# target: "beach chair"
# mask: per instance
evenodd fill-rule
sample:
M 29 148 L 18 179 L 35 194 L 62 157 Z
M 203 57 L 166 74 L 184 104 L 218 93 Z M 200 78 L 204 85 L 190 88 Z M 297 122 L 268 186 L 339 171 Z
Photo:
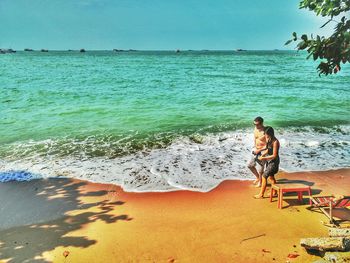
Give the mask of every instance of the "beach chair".
M 310 208 L 313 209 L 318 209 L 324 213 L 329 219 L 330 220 L 330 224 L 334 224 L 338 223 L 334 220 L 333 213 L 334 209 L 343 209 L 349 207 L 350 207 L 350 196 L 346 197 L 342 196 L 335 197 L 337 196 L 322 196 L 318 197 L 311 197 L 311 201 L 312 203 Z M 350 220 L 350 218 L 347 218 L 347 220 Z

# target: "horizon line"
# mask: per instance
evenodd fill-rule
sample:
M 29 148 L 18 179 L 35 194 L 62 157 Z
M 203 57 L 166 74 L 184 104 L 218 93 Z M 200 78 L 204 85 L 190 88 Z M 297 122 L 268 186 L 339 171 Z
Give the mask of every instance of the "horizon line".
M 298 51 L 295 49 L 279 49 L 275 48 L 271 49 L 239 49 L 241 48 L 235 49 L 115 49 L 117 48 L 111 49 L 88 49 L 84 48 L 72 49 L 50 49 L 42 48 L 38 49 L 30 48 L 17 49 L 9 48 L 0 48 L 0 50 L 8 50 L 19 51 L 30 52 L 41 51 L 39 52 L 46 51 L 71 51 L 69 52 L 79 51 L 77 52 L 84 50 L 85 52 L 90 51 L 108 51 L 119 52 L 140 51 L 170 51 L 174 52 L 178 51 L 182 52 L 195 51 L 233 51 L 237 52 L 254 51 Z

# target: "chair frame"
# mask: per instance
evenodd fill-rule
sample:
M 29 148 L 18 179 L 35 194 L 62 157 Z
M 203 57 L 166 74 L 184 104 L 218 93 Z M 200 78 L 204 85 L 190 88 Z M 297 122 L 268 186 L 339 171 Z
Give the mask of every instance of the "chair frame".
M 333 214 L 333 209 L 336 208 L 345 208 L 349 206 L 350 206 L 350 197 L 344 197 L 338 200 L 328 200 L 328 202 L 320 203 L 315 199 L 320 197 L 311 197 L 310 199 L 312 203 L 310 203 L 310 208 L 312 209 L 316 209 L 316 208 L 320 209 L 323 213 L 325 215 L 328 217 L 329 221 L 330 224 L 337 225 L 337 223 L 335 219 L 334 221 Z M 340 206 L 337 206 L 344 200 L 348 200 L 344 205 Z M 330 198 L 334 196 L 332 196 L 324 196 L 324 198 Z M 326 211 L 325 208 L 329 208 L 329 212 Z M 334 201 L 337 201 L 335 204 Z

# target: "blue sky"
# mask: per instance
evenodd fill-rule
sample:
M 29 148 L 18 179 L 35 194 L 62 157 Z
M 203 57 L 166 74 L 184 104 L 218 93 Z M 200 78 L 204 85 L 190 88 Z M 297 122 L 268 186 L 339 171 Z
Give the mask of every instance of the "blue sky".
M 43 48 L 54 49 L 114 49 L 170 50 L 179 49 L 219 49 L 230 50 L 238 48 L 251 49 L 281 49 L 293 31 L 309 33 L 314 32 L 327 34 L 331 28 L 322 32 L 319 28 L 325 20 L 308 11 L 298 9 L 299 0 L 171 0 L 29 0 L 0 0 L 0 47 L 22 49 L 27 47 L 37 49 Z

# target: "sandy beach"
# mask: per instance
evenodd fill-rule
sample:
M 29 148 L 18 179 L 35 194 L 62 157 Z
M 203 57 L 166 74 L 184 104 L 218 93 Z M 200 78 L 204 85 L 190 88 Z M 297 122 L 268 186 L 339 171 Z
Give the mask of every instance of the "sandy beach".
M 342 263 L 350 260 L 350 0 L 246 1 L 189 1 L 35 0 L 0 0 L 0 70 L 0 263 L 271 263 Z
M 327 221 L 323 214 L 309 211 L 306 198 L 303 205 L 296 201 L 295 195 L 287 197 L 282 210 L 277 209 L 277 201 L 270 203 L 268 198 L 261 200 L 256 200 L 251 197 L 257 192 L 250 181 L 225 181 L 212 191 L 205 193 L 182 191 L 159 193 L 126 193 L 117 185 L 99 184 L 64 178 L 34 180 L 29 182 L 12 182 L 0 184 L 0 198 L 2 203 L 0 217 L 0 259 L 4 262 L 287 262 L 311 262 L 318 257 L 307 254 L 299 245 L 299 238 L 325 236 L 328 230 L 320 221 Z M 313 194 L 349 194 L 350 178 L 350 169 L 321 172 L 279 173 L 278 179 L 298 180 L 312 185 Z M 299 255 L 294 259 L 288 259 L 289 253 Z

